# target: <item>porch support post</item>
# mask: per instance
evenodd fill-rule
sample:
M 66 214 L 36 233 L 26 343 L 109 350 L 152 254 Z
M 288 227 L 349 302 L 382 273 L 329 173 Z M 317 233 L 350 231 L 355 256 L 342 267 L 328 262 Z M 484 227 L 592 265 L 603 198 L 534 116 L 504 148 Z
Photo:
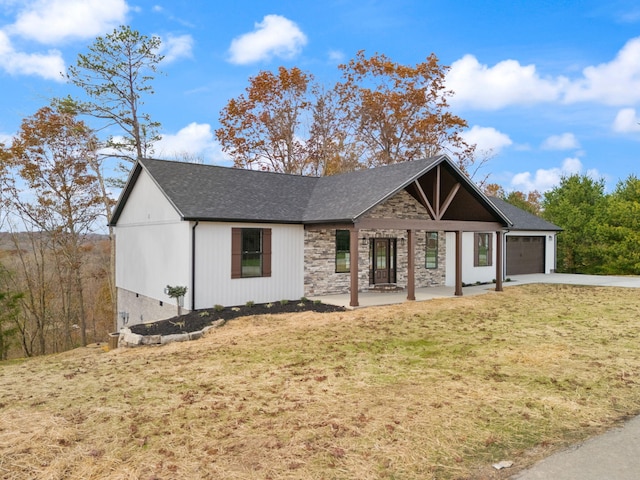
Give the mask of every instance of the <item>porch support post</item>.
M 415 301 L 415 246 L 414 231 L 410 229 L 407 232 L 407 253 L 408 257 L 407 286 L 407 300 L 411 301 Z
M 355 307 L 359 306 L 358 295 L 358 265 L 359 253 L 358 230 L 357 228 L 353 228 L 350 232 L 350 306 Z
M 454 296 L 463 296 L 462 287 L 462 231 L 455 231 L 455 291 Z
M 502 231 L 497 231 L 496 234 L 496 286 L 495 291 L 499 292 L 503 292 L 503 236 Z

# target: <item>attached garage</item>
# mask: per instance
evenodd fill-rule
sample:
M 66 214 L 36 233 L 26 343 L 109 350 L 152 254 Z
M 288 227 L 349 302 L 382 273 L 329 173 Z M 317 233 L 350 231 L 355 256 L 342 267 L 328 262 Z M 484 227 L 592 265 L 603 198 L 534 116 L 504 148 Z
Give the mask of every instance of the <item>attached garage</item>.
M 540 273 L 545 273 L 545 244 L 546 236 L 524 236 L 506 235 L 506 272 L 507 276 L 514 275 Z
M 489 197 L 498 209 L 503 212 L 512 223 L 511 227 L 505 232 L 504 255 L 505 262 L 504 271 L 506 276 L 547 273 L 554 273 L 556 266 L 556 236 L 563 229 L 539 217 L 508 203 L 504 200 L 496 197 Z

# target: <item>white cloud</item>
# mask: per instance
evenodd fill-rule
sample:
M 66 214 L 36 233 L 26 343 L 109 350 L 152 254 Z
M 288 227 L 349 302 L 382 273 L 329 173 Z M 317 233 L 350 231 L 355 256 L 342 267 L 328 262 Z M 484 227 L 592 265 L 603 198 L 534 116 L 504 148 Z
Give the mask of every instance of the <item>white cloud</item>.
M 521 65 L 517 60 L 504 60 L 492 66 L 482 64 L 472 55 L 466 55 L 453 63 L 446 77 L 446 86 L 454 92 L 451 102 L 454 106 L 475 108 L 485 110 L 494 110 L 515 105 L 532 105 L 547 102 L 561 101 L 566 104 L 582 102 L 593 102 L 606 105 L 629 105 L 640 101 L 640 36 L 628 41 L 611 61 L 584 68 L 580 77 L 572 79 L 563 76 L 545 77 L 538 72 L 535 65 Z
M 474 125 L 471 129 L 462 133 L 462 137 L 468 144 L 475 144 L 478 151 L 483 152 L 489 152 L 493 154 L 497 154 L 504 148 L 512 145 L 513 143 L 509 136 L 499 131 L 492 127 L 482 127 Z
M 183 159 L 186 157 L 192 159 L 201 159 L 205 161 L 219 163 L 227 159 L 222 153 L 219 144 L 214 140 L 214 136 L 209 124 L 201 124 L 193 122 L 174 134 L 162 133 L 161 140 L 154 144 L 155 157 L 164 158 L 172 158 Z
M 56 44 L 71 39 L 81 39 L 92 38 L 125 22 L 126 16 L 129 8 L 125 0 L 37 0 L 27 4 L 19 13 L 15 23 L 6 29 L 9 33 L 37 41 L 44 44 Z
M 164 55 L 164 62 L 169 63 L 181 58 L 188 58 L 192 56 L 192 50 L 194 41 L 192 36 L 187 34 L 179 36 L 174 36 L 170 34 L 166 38 L 162 38 L 160 54 Z
M 0 30 L 0 68 L 12 75 L 34 75 L 42 77 L 46 79 L 62 82 L 64 80 L 61 73 L 65 71 L 65 64 L 61 52 L 52 49 L 45 54 L 29 54 L 15 51 L 9 38 L 4 32 Z
M 560 183 L 563 176 L 568 176 L 581 173 L 583 168 L 581 161 L 575 158 L 566 158 L 563 162 L 562 166 L 549 169 L 537 169 L 534 175 L 529 172 L 524 172 L 514 175 L 511 181 L 511 186 L 516 190 L 527 192 L 535 190 L 542 192 L 548 191 Z M 595 170 L 590 170 L 586 173 L 593 178 L 599 178 L 599 173 Z
M 583 78 L 572 83 L 567 90 L 564 101 L 570 103 L 584 101 L 592 101 L 609 105 L 623 105 L 633 103 L 640 100 L 640 36 L 628 41 L 612 61 L 595 66 L 589 66 L 583 70 Z
M 503 108 L 510 105 L 530 105 L 542 102 L 549 102 L 557 100 L 566 81 L 563 77 L 556 79 L 544 79 L 540 77 L 534 65 L 521 66 L 516 60 L 505 60 L 492 67 L 480 64 L 474 55 L 465 55 L 462 59 L 455 61 L 446 77 L 446 86 L 454 92 L 451 102 L 452 105 L 470 107 L 490 110 Z
M 330 50 L 328 53 L 328 57 L 330 62 L 333 63 L 340 63 L 344 62 L 345 56 L 345 55 L 342 51 L 336 50 Z
M 635 108 L 626 108 L 620 110 L 617 114 L 612 127 L 613 131 L 621 133 L 625 133 L 640 132 L 640 118 L 638 118 Z
M 255 30 L 233 39 L 229 48 L 230 62 L 237 64 L 248 64 L 269 59 L 273 56 L 286 59 L 295 57 L 307 43 L 307 37 L 294 22 L 278 15 L 266 15 L 261 23 L 255 23 Z
M 579 148 L 580 144 L 573 133 L 564 133 L 560 135 L 554 135 L 547 138 L 542 144 L 542 148 L 548 150 L 566 150 Z

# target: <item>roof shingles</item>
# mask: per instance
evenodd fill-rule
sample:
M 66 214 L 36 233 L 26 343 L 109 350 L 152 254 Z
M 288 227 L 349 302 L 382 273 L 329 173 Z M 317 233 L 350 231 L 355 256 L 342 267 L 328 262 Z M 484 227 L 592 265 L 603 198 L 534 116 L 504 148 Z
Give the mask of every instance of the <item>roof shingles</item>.
M 426 159 L 325 177 L 310 177 L 154 159 L 145 159 L 138 162 L 111 219 L 111 225 L 116 224 L 129 192 L 141 170 L 145 169 L 184 220 L 265 222 L 276 223 L 314 223 L 355 221 L 376 205 L 386 200 L 442 162 L 450 161 L 445 155 Z M 555 226 L 501 200 L 492 198 L 489 203 L 498 219 L 506 217 L 521 229 L 538 230 L 561 230 Z

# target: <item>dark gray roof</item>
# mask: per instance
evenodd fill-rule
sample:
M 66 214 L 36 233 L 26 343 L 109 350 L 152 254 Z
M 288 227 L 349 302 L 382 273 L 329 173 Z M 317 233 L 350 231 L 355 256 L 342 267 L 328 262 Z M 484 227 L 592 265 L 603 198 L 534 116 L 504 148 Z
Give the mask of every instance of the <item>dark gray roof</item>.
M 339 175 L 322 177 L 312 192 L 303 219 L 308 222 L 317 222 L 356 219 L 373 207 L 390 197 L 425 173 L 445 157 L 434 157 L 428 159 L 409 162 L 405 162 L 377 168 L 355 171 Z
M 512 230 L 549 231 L 560 231 L 563 229 L 539 217 L 517 207 L 500 198 L 491 196 L 489 197 L 490 201 L 510 219 L 513 224 L 509 229 Z
M 172 161 L 144 159 L 140 162 L 166 196 L 185 220 L 211 220 L 279 222 L 299 223 L 305 210 L 309 193 L 317 182 L 318 178 L 258 171 Z
M 110 224 L 115 225 L 141 170 L 145 169 L 184 220 L 225 221 L 252 221 L 282 223 L 312 223 L 354 221 L 374 207 L 395 194 L 439 164 L 445 162 L 457 171 L 453 162 L 444 155 L 426 159 L 325 177 L 310 177 L 163 160 L 143 159 L 136 164 L 115 209 Z M 470 181 L 460 174 L 461 178 L 480 196 L 485 198 Z M 498 207 L 495 213 L 498 218 L 510 217 Z M 495 206 L 486 202 L 492 210 Z

